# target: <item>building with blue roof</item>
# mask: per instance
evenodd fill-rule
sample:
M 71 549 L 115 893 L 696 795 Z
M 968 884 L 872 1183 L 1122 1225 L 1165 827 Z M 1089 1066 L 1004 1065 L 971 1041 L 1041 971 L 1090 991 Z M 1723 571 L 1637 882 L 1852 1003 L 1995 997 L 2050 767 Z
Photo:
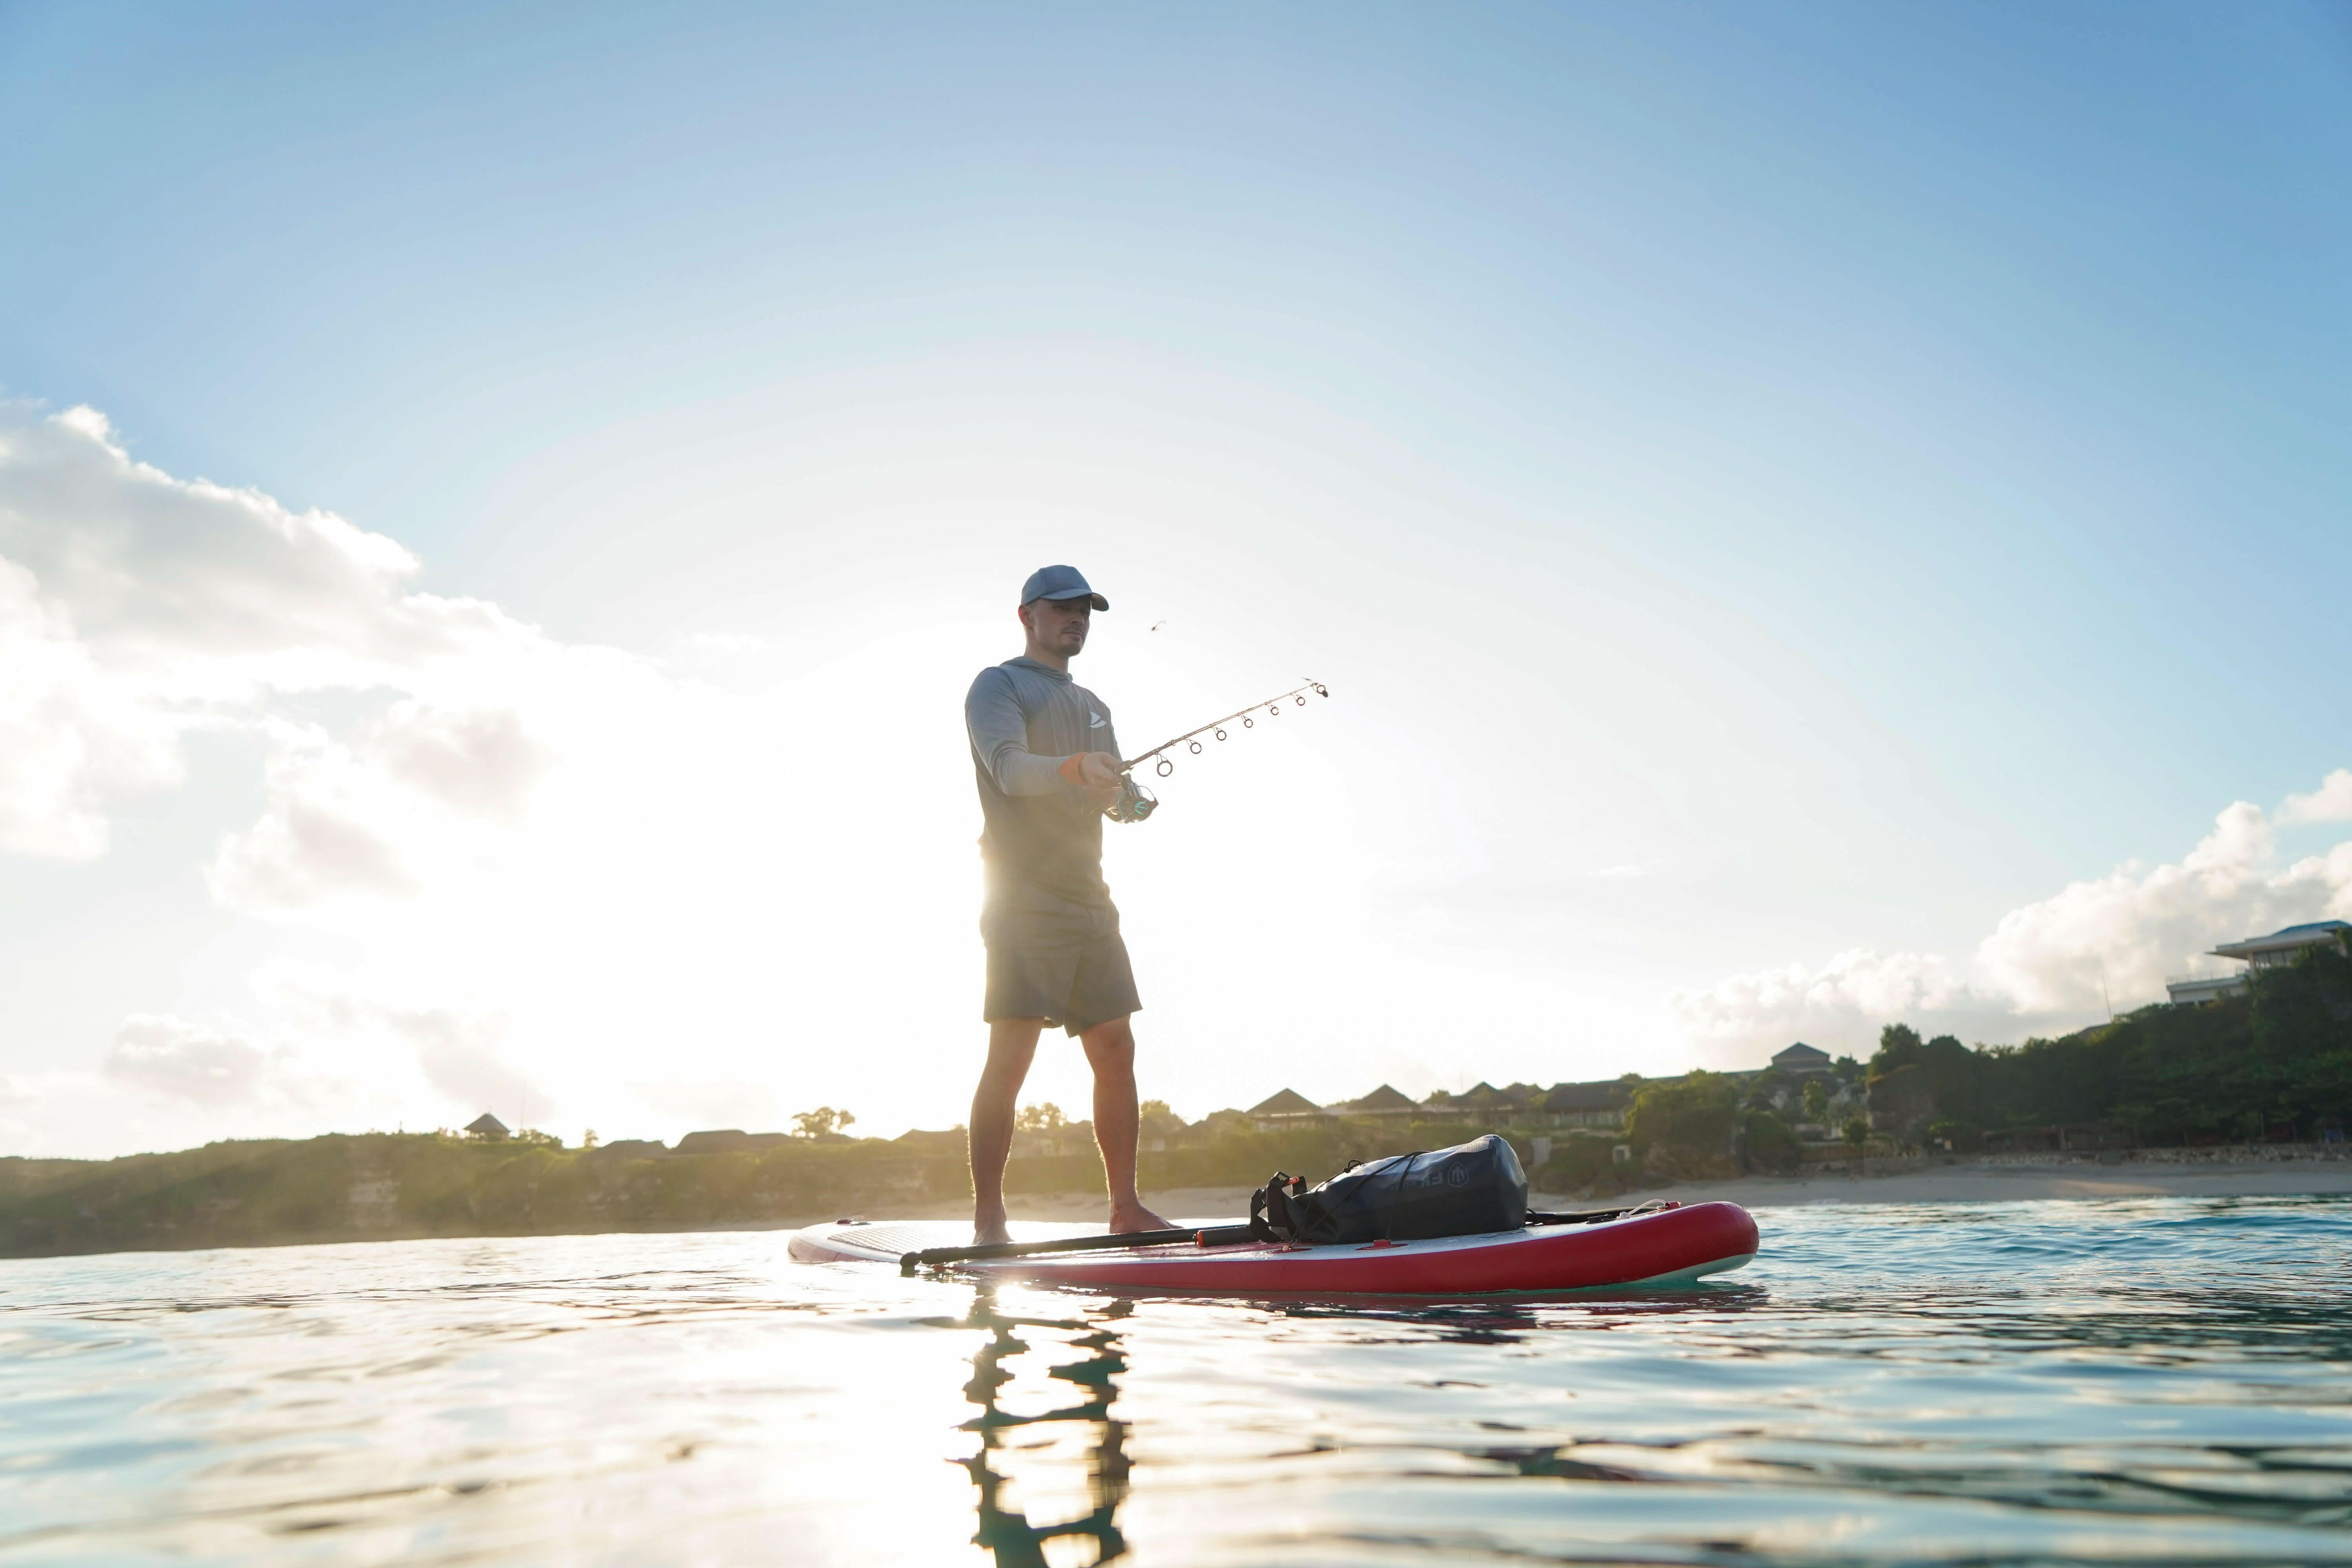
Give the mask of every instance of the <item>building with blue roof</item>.
M 2244 962 L 2248 969 L 2220 976 L 2167 979 L 2169 1001 L 2176 1005 L 2207 1003 L 2244 990 L 2252 972 L 2292 964 L 2312 949 L 2344 942 L 2352 924 L 2337 919 L 2291 925 L 2269 935 L 2218 945 L 2210 955 Z

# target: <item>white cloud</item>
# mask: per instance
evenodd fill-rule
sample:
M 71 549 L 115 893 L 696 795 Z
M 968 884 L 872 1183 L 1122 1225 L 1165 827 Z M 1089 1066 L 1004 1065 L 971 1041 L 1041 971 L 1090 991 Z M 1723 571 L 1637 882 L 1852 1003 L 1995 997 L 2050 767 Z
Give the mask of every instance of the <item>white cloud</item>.
M 2119 1008 L 2162 997 L 2165 976 L 2218 966 L 2200 958 L 2211 945 L 2319 916 L 2352 884 L 2352 858 L 2305 860 L 2282 869 L 2276 867 L 2273 828 L 2260 807 L 2240 801 L 2218 815 L 2213 830 L 2179 862 L 2148 868 L 2127 864 L 2102 878 L 2072 884 L 2054 896 L 2008 913 L 1978 948 L 1979 963 L 1996 993 L 2008 998 L 2020 1015 L 2041 1017 L 2103 1011 L 2107 996 Z
M 1676 1016 L 1696 1037 L 1749 1053 L 1801 1037 L 1850 1049 L 1863 1048 L 1885 1023 L 1905 1020 L 1930 1033 L 1948 1031 L 1971 1039 L 2004 1039 L 2070 1026 L 2163 997 L 2166 976 L 2221 970 L 2221 963 L 2203 955 L 2215 944 L 2315 918 L 2352 916 L 2352 840 L 2281 868 L 2272 825 L 2259 806 L 2239 801 L 2219 814 L 2212 831 L 2179 861 L 2150 867 L 2132 863 L 2008 912 L 1964 963 L 1935 954 L 1848 952 L 1820 964 L 1797 964 L 1740 975 L 1673 998 Z M 2326 797 L 2352 774 L 2339 769 L 2317 795 L 2291 797 L 2288 806 Z
M 346 896 L 400 896 L 416 892 L 436 866 L 448 872 L 451 859 L 480 862 L 499 830 L 522 825 L 532 788 L 552 761 L 516 712 L 497 709 L 444 708 L 405 698 L 339 737 L 315 723 L 275 720 L 262 726 L 275 742 L 266 771 L 267 808 L 249 828 L 226 836 L 205 875 L 215 897 L 226 908 L 279 915 Z
M 61 610 L 42 601 L 33 574 L 0 558 L 0 853 L 64 860 L 89 859 L 104 853 L 109 843 L 109 810 L 137 793 L 175 783 L 180 773 L 175 721 L 144 708 L 102 675 Z
M 283 912 L 301 909 L 343 892 L 403 893 L 416 887 L 389 839 L 372 821 L 386 782 L 316 725 L 277 726 L 278 749 L 267 763 L 267 807 L 252 827 L 226 837 L 205 876 L 215 898 L 227 907 L 257 912 Z
M 292 512 L 259 491 L 178 479 L 129 458 L 102 415 L 82 406 L 46 418 L 28 418 L 19 405 L 16 418 L 0 425 L 0 554 L 32 571 L 51 600 L 69 612 L 79 635 L 110 664 L 177 660 L 196 653 L 223 657 L 294 654 L 306 662 L 328 653 L 402 663 L 460 649 L 475 636 L 504 632 L 512 625 L 491 605 L 403 592 L 420 563 L 399 543 L 323 511 Z
M 412 700 L 399 703 L 374 726 L 362 749 L 377 756 L 393 777 L 455 808 L 509 821 L 520 815 L 531 785 L 551 759 L 527 731 L 518 713 L 491 710 L 440 710 Z
M 446 1011 L 405 1012 L 383 1007 L 369 1010 L 415 1047 L 419 1068 L 434 1090 L 450 1101 L 477 1111 L 489 1110 L 518 1126 L 541 1124 L 551 1119 L 558 1106 L 553 1095 L 499 1058 L 494 1038 L 495 1028 Z
M 0 853 L 88 859 L 107 852 L 110 814 L 129 798 L 182 778 L 181 738 L 196 728 L 244 734 L 263 745 L 263 807 L 222 836 L 204 876 L 218 906 L 277 924 L 298 951 L 331 953 L 333 1005 L 265 983 L 213 1025 L 145 1013 L 125 1021 L 89 1086 L 136 1087 L 155 1100 L 216 1111 L 325 1091 L 545 1111 L 555 1098 L 492 1047 L 477 1020 L 520 999 L 526 1037 L 552 1050 L 547 1026 L 530 1027 L 533 992 L 575 984 L 509 952 L 554 924 L 541 899 L 561 900 L 593 936 L 574 949 L 606 984 L 642 985 L 633 960 L 655 906 L 611 907 L 614 862 L 636 857 L 630 821 L 659 823 L 667 810 L 616 819 L 579 801 L 626 775 L 650 803 L 675 804 L 665 777 L 689 748 L 681 733 L 621 769 L 646 719 L 691 708 L 690 684 L 625 653 L 559 645 L 486 605 L 408 592 L 417 561 L 394 542 L 325 512 L 293 512 L 262 493 L 178 479 L 131 459 L 101 416 L 85 408 L 47 417 L 0 405 Z M 566 811 L 535 823 L 531 809 L 566 748 L 604 752 L 599 776 L 572 781 Z M 264 1051 L 254 1038 L 301 1041 Z
M 2330 773 L 2316 791 L 2290 795 L 2282 805 L 2277 819 L 2281 824 L 2294 824 L 2352 821 L 2352 768 L 2340 768 Z
M 1674 1009 L 1685 1028 L 1702 1039 L 1752 1045 L 1769 1039 L 1777 1046 L 1797 1037 L 1850 1042 L 1878 1021 L 1981 1008 L 1984 1005 L 1944 958 L 1930 954 L 1853 949 L 1819 964 L 1798 963 L 1732 976 L 1707 989 L 1677 994 Z
M 544 640 L 488 605 L 404 591 L 418 563 L 403 547 L 326 512 L 294 513 L 258 492 L 178 479 L 130 459 L 101 416 L 83 407 L 40 418 L 18 405 L 0 405 L 0 853 L 75 861 L 106 853 L 110 814 L 130 798 L 181 781 L 181 737 L 194 728 L 238 728 L 262 720 L 278 692 L 388 685 L 423 696 L 478 679 L 486 655 L 519 656 Z M 414 701 L 385 715 L 373 742 L 410 784 L 485 814 L 514 811 L 536 756 L 513 717 L 456 699 L 439 706 Z M 299 847 L 333 879 L 392 879 L 330 810 L 289 797 L 253 853 L 289 868 Z
M 103 1068 L 107 1076 L 117 1082 L 205 1108 L 220 1108 L 248 1101 L 258 1092 L 272 1061 L 269 1055 L 241 1038 L 171 1016 L 133 1015 L 121 1025 Z

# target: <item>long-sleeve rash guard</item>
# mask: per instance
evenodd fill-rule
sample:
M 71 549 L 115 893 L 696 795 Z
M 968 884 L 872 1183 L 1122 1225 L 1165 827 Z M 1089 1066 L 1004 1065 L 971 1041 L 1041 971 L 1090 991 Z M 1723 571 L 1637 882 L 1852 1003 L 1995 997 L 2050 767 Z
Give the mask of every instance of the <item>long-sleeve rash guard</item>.
M 981 844 L 989 869 L 992 900 L 1026 893 L 1088 907 L 1108 907 L 1110 899 L 1100 870 L 1102 815 L 1093 793 L 1067 783 L 1058 771 L 1065 758 L 1087 752 L 1118 753 L 1108 707 L 1064 671 L 1023 656 L 980 672 L 967 694 L 965 715 L 985 824 Z

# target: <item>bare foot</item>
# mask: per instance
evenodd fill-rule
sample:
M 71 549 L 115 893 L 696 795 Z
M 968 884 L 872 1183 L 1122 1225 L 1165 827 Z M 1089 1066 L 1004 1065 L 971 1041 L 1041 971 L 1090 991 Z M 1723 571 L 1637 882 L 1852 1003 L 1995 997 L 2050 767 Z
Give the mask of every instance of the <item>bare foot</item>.
M 1172 1228 L 1168 1221 L 1138 1203 L 1115 1205 L 1111 1211 L 1108 1229 L 1111 1234 L 1124 1234 Z
M 972 1245 L 979 1246 L 1008 1244 L 1012 1240 L 1003 1213 L 1000 1211 L 992 1216 L 975 1215 Z

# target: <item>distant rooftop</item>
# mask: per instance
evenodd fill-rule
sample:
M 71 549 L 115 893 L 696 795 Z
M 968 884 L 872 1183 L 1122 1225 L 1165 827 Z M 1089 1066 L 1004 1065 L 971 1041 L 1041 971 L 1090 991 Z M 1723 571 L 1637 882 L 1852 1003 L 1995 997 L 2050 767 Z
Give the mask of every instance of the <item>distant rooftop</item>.
M 1249 1115 L 1264 1115 L 1313 1113 L 1322 1109 L 1292 1089 L 1286 1088 L 1250 1109 Z
M 2323 945 L 2339 940 L 2340 933 L 2352 929 L 2352 924 L 2337 919 L 2292 925 L 2264 937 L 2255 937 L 2221 945 L 2210 951 L 2212 955 L 2259 963 L 2263 959 Z
M 1627 1086 L 1618 1080 L 1600 1080 L 1589 1082 L 1558 1084 L 1551 1089 L 1541 1102 L 1541 1110 L 1552 1113 L 1593 1112 L 1619 1110 L 1624 1106 L 1629 1097 Z
M 2227 975 L 2167 979 L 2168 1000 L 2174 1005 L 2191 1005 L 2214 1001 L 2244 991 L 2249 984 L 2245 972 L 2237 972 Z

